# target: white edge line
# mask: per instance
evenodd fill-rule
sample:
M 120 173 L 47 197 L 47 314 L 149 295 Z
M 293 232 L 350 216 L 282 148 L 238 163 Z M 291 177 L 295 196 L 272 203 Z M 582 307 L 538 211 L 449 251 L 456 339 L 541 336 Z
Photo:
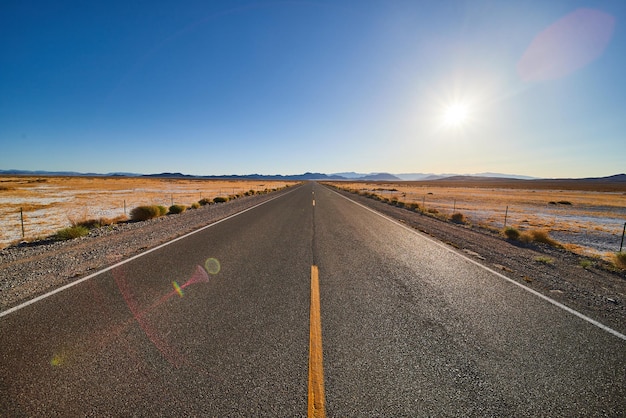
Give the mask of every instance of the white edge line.
M 62 286 L 44 294 L 27 301 L 0 313 L 0 318 L 10 314 L 55 294 L 63 291 L 106 272 L 166 246 L 180 240 L 230 219 L 267 203 L 295 191 L 298 187 L 279 195 L 253 206 L 209 224 L 205 226 L 181 236 L 173 239 L 129 258 L 110 266 L 77 280 Z
M 429 237 L 410 227 L 366 206 L 343 195 L 334 190 L 329 189 L 343 198 L 395 224 L 408 230 L 458 256 L 474 264 L 538 297 L 552 304 L 557 307 L 562 309 L 599 328 L 625 341 L 626 341 L 626 335 L 623 334 L 579 312 L 551 298 L 512 279 L 454 250 L 441 242 Z

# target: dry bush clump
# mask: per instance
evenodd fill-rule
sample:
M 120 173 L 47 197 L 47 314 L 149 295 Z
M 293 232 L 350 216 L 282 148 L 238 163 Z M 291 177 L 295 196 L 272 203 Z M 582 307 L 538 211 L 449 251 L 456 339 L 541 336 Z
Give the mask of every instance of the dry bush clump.
M 77 220 L 78 219 L 70 219 L 71 225 L 74 227 L 81 226 L 89 229 L 98 228 L 103 226 L 107 226 L 127 221 L 128 217 L 122 214 L 111 218 L 102 217 L 98 218 L 85 218 Z
M 68 227 L 60 230 L 53 236 L 59 240 L 67 240 L 76 238 L 90 234 L 89 233 L 89 229 L 84 226 L 74 226 Z
M 184 212 L 187 208 L 186 206 L 182 205 L 177 205 L 177 204 L 169 207 L 169 209 L 168 213 L 171 214 L 178 214 Z
M 451 215 L 450 220 L 455 223 L 462 224 L 466 223 L 466 221 L 465 217 L 462 213 L 458 212 Z
M 200 200 L 199 199 L 198 204 L 202 206 L 209 205 L 213 203 L 214 203 L 213 200 L 206 198 L 204 198 Z
M 560 245 L 558 242 L 549 237 L 549 235 L 547 231 L 543 230 L 532 230 L 527 233 L 532 237 L 532 241 L 541 243 L 549 245 L 555 247 L 559 247 Z
M 512 227 L 506 227 L 503 232 L 506 237 L 511 240 L 518 240 L 520 237 L 520 232 L 516 229 Z
M 143 221 L 161 216 L 167 213 L 167 208 L 162 208 L 156 205 L 146 205 L 144 206 L 138 206 L 131 210 L 130 215 L 131 220 L 136 221 Z M 165 212 L 162 210 L 165 209 Z
M 626 269 L 626 252 L 616 252 L 614 256 L 614 262 L 615 266 L 621 269 Z

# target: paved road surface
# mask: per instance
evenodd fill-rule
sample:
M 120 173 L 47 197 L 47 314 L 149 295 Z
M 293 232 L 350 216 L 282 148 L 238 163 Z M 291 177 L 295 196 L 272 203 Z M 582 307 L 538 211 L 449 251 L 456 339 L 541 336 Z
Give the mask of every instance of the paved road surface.
M 0 317 L 0 416 L 104 415 L 173 416 L 306 416 L 309 393 L 310 306 L 313 265 L 317 266 L 321 310 L 325 411 L 327 416 L 421 416 L 548 415 L 555 416 L 624 415 L 626 402 L 626 341 L 524 290 L 445 247 L 357 205 L 320 185 L 310 183 L 257 207 L 97 275 L 70 288 Z

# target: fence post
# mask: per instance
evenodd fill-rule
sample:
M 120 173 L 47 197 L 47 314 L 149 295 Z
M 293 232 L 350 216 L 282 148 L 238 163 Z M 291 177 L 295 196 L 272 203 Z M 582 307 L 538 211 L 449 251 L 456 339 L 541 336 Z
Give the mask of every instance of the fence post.
M 124 199 L 123 204 L 124 209 L 124 213 L 125 217 L 127 215 L 126 202 Z
M 22 238 L 25 238 L 25 231 L 24 224 L 23 213 L 23 209 L 24 208 L 20 207 L 20 216 L 21 224 Z
M 620 248 L 619 252 L 621 253 L 622 251 L 624 240 L 624 236 L 626 232 L 626 222 L 624 225 L 621 241 Z
M 505 215 L 504 223 L 504 227 L 505 229 L 507 224 L 508 210 L 508 206 L 506 206 Z
M 456 209 L 456 199 L 454 199 L 453 209 L 453 213 L 455 213 Z

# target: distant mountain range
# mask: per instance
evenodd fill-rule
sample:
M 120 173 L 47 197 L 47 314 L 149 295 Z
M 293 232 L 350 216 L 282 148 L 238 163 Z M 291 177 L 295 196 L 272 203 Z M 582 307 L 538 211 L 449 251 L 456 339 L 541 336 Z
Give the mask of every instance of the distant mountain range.
M 433 181 L 442 180 L 458 182 L 483 181 L 489 181 L 494 182 L 513 179 L 518 180 L 570 180 L 618 183 L 626 182 L 626 174 L 619 174 L 607 177 L 572 179 L 542 179 L 534 177 L 497 173 L 482 173 L 461 175 L 457 174 L 408 173 L 399 174 L 381 173 L 367 173 L 345 172 L 330 174 L 308 172 L 303 174 L 291 175 L 265 175 L 259 174 L 237 175 L 213 175 L 201 176 L 176 173 L 145 174 L 122 172 L 115 172 L 103 174 L 99 173 L 82 173 L 69 171 L 11 170 L 0 170 L 0 175 L 60 176 L 110 177 L 140 177 L 163 178 L 210 179 L 248 179 L 271 180 L 293 180 L 297 181 L 314 180 L 340 180 L 363 181 Z

